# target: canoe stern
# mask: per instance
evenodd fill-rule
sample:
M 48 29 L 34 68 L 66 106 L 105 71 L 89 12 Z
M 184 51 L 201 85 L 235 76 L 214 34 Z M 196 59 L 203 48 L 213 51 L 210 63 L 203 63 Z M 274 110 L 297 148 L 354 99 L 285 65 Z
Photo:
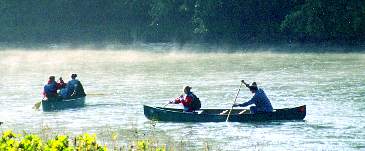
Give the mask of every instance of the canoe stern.
M 43 111 L 52 111 L 65 109 L 69 109 L 83 107 L 85 106 L 85 97 L 81 97 L 79 98 L 75 98 L 71 99 L 63 100 L 56 99 L 42 100 L 42 107 Z

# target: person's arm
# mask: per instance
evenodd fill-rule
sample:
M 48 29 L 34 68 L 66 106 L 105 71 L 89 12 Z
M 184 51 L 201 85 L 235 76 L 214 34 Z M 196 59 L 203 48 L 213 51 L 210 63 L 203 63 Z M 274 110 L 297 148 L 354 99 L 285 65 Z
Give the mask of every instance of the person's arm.
M 252 99 L 244 103 L 237 105 L 241 107 L 246 107 L 247 106 L 255 103 L 255 101 L 253 97 Z
M 256 103 L 258 99 L 256 93 L 250 100 L 244 103 L 240 104 L 238 104 L 238 106 L 243 107 L 250 106 L 248 105 L 255 104 Z
M 178 98 L 177 98 L 173 101 L 169 102 L 172 104 L 177 104 L 181 103 L 179 96 Z
M 182 102 L 183 100 L 183 95 L 181 95 L 174 100 L 175 101 L 171 101 L 168 103 L 173 104 L 178 104 Z
M 46 97 L 48 92 L 48 89 L 46 84 L 43 89 L 43 96 Z

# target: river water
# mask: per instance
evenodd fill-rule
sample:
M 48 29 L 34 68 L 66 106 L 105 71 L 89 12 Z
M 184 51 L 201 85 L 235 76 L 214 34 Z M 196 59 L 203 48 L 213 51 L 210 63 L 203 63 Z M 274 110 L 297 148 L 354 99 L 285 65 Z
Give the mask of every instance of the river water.
M 10 129 L 21 131 L 40 131 L 47 129 L 63 133 L 79 134 L 84 132 L 97 133 L 100 140 L 104 143 L 111 144 L 106 132 L 136 129 L 147 133 L 153 130 L 161 141 L 175 140 L 184 144 L 188 150 L 202 150 L 207 142 L 210 149 L 217 150 L 365 150 L 365 54 L 352 53 L 346 54 L 338 53 L 334 54 L 320 53 L 273 53 L 269 52 L 251 53 L 225 53 L 221 52 L 211 53 L 168 51 L 159 51 L 155 52 L 128 50 L 39 50 L 35 51 L 15 50 L 0 51 L 0 121 L 6 122 L 1 126 L 1 130 Z M 179 123 L 159 122 L 154 126 L 143 114 L 143 105 L 162 106 L 182 93 L 183 86 L 188 85 L 193 87 L 192 91 L 199 96 L 204 108 L 227 108 L 231 106 L 238 89 L 241 79 L 251 82 L 256 81 L 260 87 L 264 89 L 269 97 L 274 108 L 296 107 L 303 104 L 307 105 L 307 115 L 304 121 L 271 122 L 263 123 Z M 41 99 L 42 88 L 50 75 L 61 76 L 67 81 L 71 73 L 77 73 L 88 95 L 86 102 L 87 106 L 83 108 L 53 112 L 36 111 L 32 109 L 33 104 Z M 246 89 L 242 89 L 237 102 L 244 102 L 253 95 Z M 123 134 L 119 134 L 119 143 L 123 145 L 124 139 Z M 182 108 L 178 105 L 171 105 L 169 107 Z

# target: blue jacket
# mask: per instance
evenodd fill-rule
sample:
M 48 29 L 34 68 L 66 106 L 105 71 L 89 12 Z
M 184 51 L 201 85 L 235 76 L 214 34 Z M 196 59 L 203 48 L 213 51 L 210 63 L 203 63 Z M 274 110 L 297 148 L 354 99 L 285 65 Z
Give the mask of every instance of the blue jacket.
M 48 84 L 47 83 L 44 87 L 44 93 L 47 95 L 45 96 L 50 96 L 58 94 L 57 93 L 57 84 L 54 80 L 54 82 L 52 82 Z
M 79 84 L 79 80 L 73 79 L 71 80 L 67 83 L 67 90 L 68 96 L 71 96 L 75 89 L 78 85 Z
M 63 98 L 67 98 L 68 97 L 68 93 L 67 88 L 62 88 L 64 89 L 60 89 L 59 95 Z
M 257 111 L 268 112 L 272 112 L 273 110 L 273 108 L 270 102 L 270 101 L 263 90 L 262 89 L 258 89 L 254 95 L 249 101 L 239 105 L 239 106 L 244 107 L 249 106 L 247 105 L 255 104 Z

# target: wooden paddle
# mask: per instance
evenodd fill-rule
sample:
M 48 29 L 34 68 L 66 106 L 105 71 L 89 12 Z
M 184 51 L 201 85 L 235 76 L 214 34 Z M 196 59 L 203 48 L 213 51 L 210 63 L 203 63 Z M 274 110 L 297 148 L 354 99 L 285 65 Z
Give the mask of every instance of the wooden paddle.
M 166 104 L 162 107 L 165 108 L 168 104 L 169 106 L 170 102 Z
M 39 102 L 36 102 L 32 108 L 36 110 L 38 110 L 40 108 L 41 102 L 42 101 L 37 101 Z
M 245 83 L 245 86 L 246 84 L 244 81 L 245 80 L 242 80 L 239 88 L 237 94 L 235 98 L 232 106 L 229 112 L 227 117 L 226 122 L 228 122 L 228 120 L 232 110 L 233 110 L 233 106 L 236 102 L 238 96 L 243 83 L 244 83 Z
M 87 93 L 88 96 L 102 96 L 107 94 L 101 93 Z
M 40 106 L 42 101 L 37 101 L 39 102 L 36 102 L 32 108 L 36 110 L 39 110 Z M 41 99 L 44 100 L 45 96 Z

